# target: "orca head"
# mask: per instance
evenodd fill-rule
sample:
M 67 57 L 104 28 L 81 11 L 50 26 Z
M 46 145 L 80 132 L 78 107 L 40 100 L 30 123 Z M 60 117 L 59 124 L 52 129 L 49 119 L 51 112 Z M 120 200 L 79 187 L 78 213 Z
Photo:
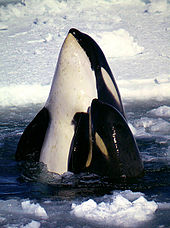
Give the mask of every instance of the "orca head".
M 111 73 L 110 69 L 106 63 L 106 59 L 102 51 L 98 45 L 90 36 L 86 34 L 81 32 L 74 28 L 71 28 L 68 34 L 72 34 L 76 39 L 80 45 L 86 53 L 90 61 L 92 70 L 96 71 L 100 69 L 101 67 L 106 68 L 106 70 L 110 73 Z
M 96 85 L 97 89 L 98 97 L 102 102 L 109 104 L 113 106 L 122 113 L 122 114 L 125 118 L 125 115 L 122 103 L 120 94 L 116 83 L 110 68 L 105 57 L 103 52 L 99 46 L 90 36 L 86 34 L 81 32 L 74 28 L 71 28 L 68 34 L 72 34 L 76 39 L 79 44 L 85 52 L 90 62 L 92 71 L 94 71 L 96 80 Z
M 116 109 L 112 106 L 102 102 L 95 98 L 92 102 L 89 115 L 89 123 L 91 131 L 90 135 L 91 137 L 91 151 L 89 150 L 88 160 L 86 164 L 88 169 L 102 175 L 108 176 L 114 179 L 128 177 L 126 178 L 136 177 L 140 176 L 143 172 L 143 165 L 135 139 L 128 125 L 126 120 L 122 114 Z
M 74 87 L 79 89 L 79 95 L 81 91 L 83 96 L 89 97 L 88 101 L 89 99 L 91 102 L 93 98 L 97 98 L 103 102 L 109 104 L 113 106 L 125 116 L 120 94 L 116 83 L 112 73 L 105 57 L 100 47 L 91 37 L 86 34 L 81 32 L 76 29 L 72 28 L 69 32 L 62 46 L 59 56 L 56 70 L 47 104 L 55 102 L 50 102 L 49 103 L 50 99 L 55 99 L 56 96 L 51 92 L 56 90 L 56 85 L 58 88 L 58 84 L 64 85 L 64 90 L 70 91 Z M 63 90 L 63 87 L 61 86 L 61 94 Z M 68 104 L 72 104 L 71 100 Z M 66 79 L 69 82 L 65 83 Z M 58 77 L 59 74 L 62 77 Z M 69 78 L 71 74 L 72 78 Z M 54 82 L 57 81 L 57 83 Z

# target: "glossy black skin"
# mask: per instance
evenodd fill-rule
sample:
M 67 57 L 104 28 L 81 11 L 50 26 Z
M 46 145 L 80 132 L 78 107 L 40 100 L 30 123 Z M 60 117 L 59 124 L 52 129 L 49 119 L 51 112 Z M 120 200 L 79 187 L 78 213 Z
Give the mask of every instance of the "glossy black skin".
M 25 129 L 21 137 L 17 146 L 15 157 L 17 161 L 39 161 L 41 149 L 43 144 L 47 128 L 48 128 L 49 120 L 50 118 L 48 110 L 44 107 L 35 117 Z
M 121 113 L 116 109 L 112 106 L 104 103 L 97 99 L 93 99 L 91 107 L 91 119 L 93 151 L 93 155 L 94 155 L 90 169 L 93 171 L 93 169 L 98 173 L 112 178 L 121 177 L 134 177 L 138 176 L 142 173 L 143 169 L 143 165 L 140 157 L 138 148 L 136 142 L 128 125 L 125 119 Z M 108 155 L 108 159 L 101 153 L 100 149 L 97 144 L 95 136 L 96 132 L 100 136 L 104 143 L 107 149 Z M 98 156 L 101 161 L 96 163 Z M 100 168 L 103 167 L 103 169 Z
M 86 162 L 87 160 L 90 146 L 89 135 L 89 114 L 87 113 L 76 113 L 73 120 L 74 127 L 75 132 L 70 149 L 70 156 L 68 162 L 68 170 L 74 173 L 79 173 L 85 171 Z
M 129 178 L 136 177 L 140 176 L 143 172 L 143 165 L 136 142 L 128 125 L 126 120 L 120 112 L 112 106 L 102 102 L 95 98 L 92 102 L 91 107 L 88 118 L 87 114 L 80 120 L 81 116 L 79 118 L 75 123 L 75 127 L 76 131 L 74 136 L 71 151 L 71 156 L 69 162 L 69 170 L 75 173 L 86 172 L 90 172 L 98 174 L 102 176 L 107 176 L 111 179 Z M 104 155 L 99 146 L 95 136 L 97 133 L 102 140 L 108 153 L 107 157 Z M 86 166 L 86 161 L 88 160 L 88 156 L 90 147 L 90 143 L 92 143 L 92 157 L 89 167 Z M 89 128 L 92 133 L 92 138 L 93 139 L 89 140 Z M 83 120 L 85 116 L 86 120 Z M 85 115 L 81 113 L 80 115 Z M 90 120 L 88 123 L 88 119 Z

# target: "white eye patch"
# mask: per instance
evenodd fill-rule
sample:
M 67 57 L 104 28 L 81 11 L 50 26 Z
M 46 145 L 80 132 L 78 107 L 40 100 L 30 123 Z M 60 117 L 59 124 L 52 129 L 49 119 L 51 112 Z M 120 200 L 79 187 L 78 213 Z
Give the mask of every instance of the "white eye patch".
M 120 106 L 121 106 L 121 103 L 116 89 L 113 82 L 110 77 L 110 76 L 107 72 L 103 67 L 101 67 L 101 71 L 103 78 L 104 82 L 108 89 L 112 94 L 115 99 Z

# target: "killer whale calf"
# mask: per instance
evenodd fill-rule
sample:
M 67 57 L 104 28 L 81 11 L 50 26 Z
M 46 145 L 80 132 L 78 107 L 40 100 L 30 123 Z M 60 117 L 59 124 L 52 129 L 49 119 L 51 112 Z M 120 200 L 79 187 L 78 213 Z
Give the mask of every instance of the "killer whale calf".
M 96 42 L 88 35 L 73 28 L 71 28 L 62 46 L 58 59 L 57 65 L 53 79 L 51 89 L 47 101 L 42 109 L 25 129 L 18 143 L 15 156 L 17 161 L 40 161 L 47 165 L 47 170 L 60 174 L 69 171 L 76 173 L 85 172 L 90 172 L 105 176 L 112 178 L 131 177 L 137 177 L 143 173 L 143 165 L 136 142 L 130 129 L 128 126 L 122 103 L 120 94 L 114 78 L 106 59 L 102 51 Z

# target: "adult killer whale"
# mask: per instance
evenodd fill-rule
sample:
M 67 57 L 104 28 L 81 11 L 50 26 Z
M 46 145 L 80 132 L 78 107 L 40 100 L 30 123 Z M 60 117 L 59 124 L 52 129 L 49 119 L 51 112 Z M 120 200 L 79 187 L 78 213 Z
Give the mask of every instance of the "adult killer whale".
M 19 141 L 16 152 L 16 161 L 40 161 L 47 165 L 48 171 L 60 174 L 69 171 L 76 173 L 85 172 L 91 172 L 112 178 L 129 177 L 136 177 L 142 174 L 143 170 L 143 165 L 136 142 L 128 126 L 123 107 L 119 91 L 111 71 L 104 55 L 97 43 L 89 36 L 75 29 L 71 29 L 68 34 L 62 46 L 59 56 L 57 65 L 49 95 L 44 107 L 35 117 L 29 125 L 25 129 Z

